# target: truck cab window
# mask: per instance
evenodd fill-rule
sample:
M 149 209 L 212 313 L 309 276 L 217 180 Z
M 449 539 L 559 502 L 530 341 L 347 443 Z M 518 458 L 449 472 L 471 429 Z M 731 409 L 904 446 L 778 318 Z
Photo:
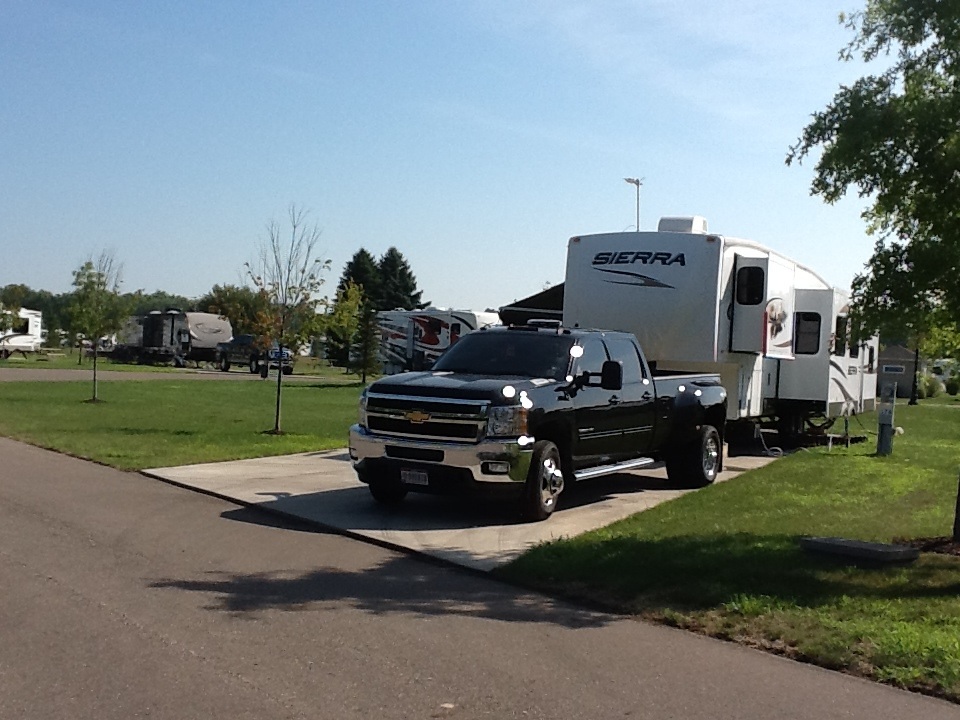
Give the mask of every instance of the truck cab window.
M 796 317 L 796 322 L 794 340 L 794 353 L 799 354 L 808 354 L 813 355 L 819 352 L 820 344 L 821 317 L 819 313 L 811 312 L 797 312 Z
M 608 359 L 604 345 L 599 338 L 587 338 L 583 345 L 583 352 L 582 356 L 578 358 L 574 371 L 576 376 L 585 371 L 592 373 L 601 373 L 603 363 Z
M 765 274 L 763 268 L 759 267 L 743 267 L 738 270 L 736 277 L 736 303 L 743 305 L 757 305 L 762 303 L 764 298 L 764 286 Z
M 643 382 L 643 371 L 635 344 L 624 337 L 606 337 L 605 341 L 611 358 L 622 362 L 623 372 L 623 385 L 632 384 Z

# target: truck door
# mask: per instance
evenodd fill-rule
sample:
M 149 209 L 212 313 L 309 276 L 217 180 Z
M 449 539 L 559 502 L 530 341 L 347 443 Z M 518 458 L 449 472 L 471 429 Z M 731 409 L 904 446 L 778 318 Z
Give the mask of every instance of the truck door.
M 604 339 L 611 360 L 621 361 L 623 372 L 623 386 L 620 392 L 615 394 L 610 400 L 612 404 L 608 411 L 621 431 L 620 451 L 624 456 L 633 457 L 649 454 L 653 443 L 653 433 L 656 410 L 656 398 L 651 378 L 645 377 L 637 347 L 632 340 L 624 336 L 609 336 Z
M 616 417 L 610 411 L 612 405 L 619 401 L 621 391 L 609 391 L 596 386 L 581 386 L 574 397 L 574 413 L 576 428 L 576 463 L 578 467 L 600 465 L 611 462 L 621 454 L 622 433 Z M 573 370 L 575 377 L 585 371 L 598 374 L 590 382 L 598 382 L 603 363 L 608 357 L 603 343 L 599 337 L 588 337 L 583 340 L 583 352 L 574 364 Z

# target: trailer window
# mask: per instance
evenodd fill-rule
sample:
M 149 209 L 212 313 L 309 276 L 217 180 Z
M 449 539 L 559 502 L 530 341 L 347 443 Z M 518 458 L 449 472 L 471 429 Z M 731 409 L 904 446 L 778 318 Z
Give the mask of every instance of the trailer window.
M 872 374 L 875 370 L 875 362 L 876 360 L 875 355 L 875 351 L 873 346 L 868 346 L 868 368 L 867 372 Z
M 738 304 L 745 305 L 758 305 L 762 303 L 764 298 L 764 280 L 765 274 L 763 268 L 759 267 L 743 267 L 738 270 L 736 280 L 736 300 Z
M 847 318 L 843 316 L 836 317 L 835 336 L 835 340 L 833 354 L 841 356 L 846 354 L 847 342 Z
M 821 323 L 821 317 L 819 313 L 811 312 L 797 312 L 796 317 L 796 323 L 794 339 L 794 353 L 799 354 L 807 354 L 814 355 L 819 352 Z

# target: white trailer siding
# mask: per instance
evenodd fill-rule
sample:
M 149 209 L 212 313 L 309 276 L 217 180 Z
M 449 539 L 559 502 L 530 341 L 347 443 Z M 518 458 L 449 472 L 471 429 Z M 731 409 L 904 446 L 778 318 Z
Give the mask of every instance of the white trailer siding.
M 755 418 L 783 411 L 845 414 L 873 408 L 876 376 L 865 357 L 854 357 L 847 342 L 846 353 L 832 353 L 831 337 L 838 316 L 846 318 L 847 297 L 808 268 L 755 242 L 699 232 L 674 232 L 613 233 L 573 237 L 569 242 L 562 319 L 567 326 L 619 330 L 635 333 L 650 360 L 663 370 L 719 373 L 729 394 L 728 419 Z M 811 318 L 810 312 L 821 314 L 817 352 L 810 355 L 810 324 L 797 325 L 798 318 Z M 798 330 L 803 333 L 798 354 Z
M 37 352 L 42 345 L 42 311 L 20 308 L 13 320 L 12 327 L 0 333 L 0 355 L 6 356 L 13 352 Z

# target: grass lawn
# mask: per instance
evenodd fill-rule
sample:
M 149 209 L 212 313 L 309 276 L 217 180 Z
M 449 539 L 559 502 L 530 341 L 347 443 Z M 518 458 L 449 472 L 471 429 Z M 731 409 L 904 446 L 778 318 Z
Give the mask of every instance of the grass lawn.
M 283 386 L 281 436 L 262 433 L 274 427 L 275 382 L 177 381 L 173 375 L 170 380 L 101 382 L 98 395 L 103 402 L 93 404 L 84 401 L 91 396 L 91 382 L 0 382 L 0 434 L 127 470 L 264 456 L 346 447 L 348 426 L 356 420 L 360 385 L 340 386 L 302 381 Z
M 657 507 L 600 530 L 535 548 L 501 571 L 507 579 L 719 637 L 734 640 L 914 689 L 960 699 L 960 558 L 925 554 L 913 565 L 891 568 L 853 567 L 799 550 L 798 538 L 805 535 L 836 536 L 878 541 L 951 534 L 960 465 L 960 401 L 946 396 L 896 408 L 896 422 L 906 433 L 895 438 L 893 456 L 874 457 L 876 439 L 849 448 L 803 450 L 761 469 Z M 863 424 L 874 430 L 875 416 L 866 416 Z

